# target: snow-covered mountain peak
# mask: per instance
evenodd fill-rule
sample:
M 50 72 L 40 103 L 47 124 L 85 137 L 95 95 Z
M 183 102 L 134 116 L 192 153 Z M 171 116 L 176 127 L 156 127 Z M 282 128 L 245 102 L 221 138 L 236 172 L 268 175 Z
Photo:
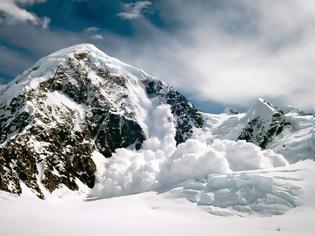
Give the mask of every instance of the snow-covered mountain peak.
M 154 78 L 140 69 L 136 68 L 108 55 L 101 51 L 91 44 L 80 44 L 60 50 L 40 59 L 30 68 L 26 70 L 23 74 L 16 77 L 17 78 L 7 85 L 1 88 L 0 93 L 1 98 L 0 102 L 9 101 L 16 96 L 32 89 L 36 89 L 39 84 L 53 77 L 59 67 L 71 61 L 78 66 L 84 67 L 89 71 L 101 68 L 111 75 L 114 76 L 123 76 L 127 79 L 133 81 L 135 84 L 138 80 L 153 79 Z
M 43 197 L 42 185 L 51 192 L 63 185 L 73 190 L 78 189 L 77 180 L 81 181 L 89 187 L 93 187 L 95 182 L 95 165 L 92 156 L 95 151 L 106 157 L 110 157 L 118 148 L 140 149 L 145 139 L 164 135 L 160 128 L 161 120 L 170 123 L 164 127 L 173 127 L 170 137 L 171 141 L 178 144 L 184 142 L 191 136 L 193 129 L 203 125 L 203 118 L 196 108 L 182 95 L 173 88 L 138 69 L 109 56 L 89 44 L 82 44 L 60 50 L 41 59 L 33 66 L 3 88 L 0 92 L 0 160 L 0 178 L 4 184 L 0 183 L 0 188 L 15 193 L 20 193 L 21 189 L 20 182 L 23 182 L 39 196 Z
M 15 97 L 28 91 L 37 88 L 39 84 L 52 78 L 55 74 L 58 68 L 64 66 L 70 62 L 72 67 L 79 67 L 83 68 L 88 72 L 93 71 L 97 73 L 106 73 L 116 77 L 122 76 L 131 83 L 136 83 L 140 80 L 154 80 L 154 77 L 146 73 L 142 70 L 127 64 L 115 58 L 109 56 L 91 44 L 79 44 L 55 52 L 38 60 L 32 67 L 28 69 L 21 75 L 17 76 L 15 80 L 0 88 L 0 104 L 9 102 Z
M 272 106 L 272 104 L 261 98 L 258 98 L 258 99 L 255 104 L 249 111 L 247 115 L 248 121 L 250 121 L 258 117 L 268 123 L 270 123 L 273 115 L 278 112 L 278 110 Z
M 134 76 L 138 79 L 149 78 L 154 78 L 142 70 L 125 63 L 115 58 L 108 55 L 94 46 L 93 44 L 78 44 L 55 52 L 46 57 L 49 59 L 52 58 L 65 58 L 74 57 L 82 60 L 89 61 L 91 65 L 104 67 L 108 70 L 110 74 L 118 76 Z
M 79 44 L 53 53 L 39 60 L 36 64 L 0 91 L 0 101 L 4 101 L 0 106 L 0 190 L 18 194 L 31 190 L 40 198 L 62 195 L 65 186 L 72 191 L 80 190 L 90 198 L 106 198 L 148 191 L 165 191 L 168 197 L 183 197 L 211 213 L 238 214 L 256 213 L 263 214 L 281 214 L 290 209 L 299 205 L 300 193 L 298 173 L 304 170 L 288 167 L 290 162 L 307 159 L 314 159 L 315 138 L 313 116 L 296 112 L 284 112 L 263 99 L 259 98 L 254 106 L 245 114 L 228 108 L 224 114 L 202 114 L 182 95 L 173 88 L 140 70 L 107 55 L 90 44 Z
M 266 148 L 267 144 L 270 143 L 273 137 L 281 133 L 285 125 L 288 125 L 285 121 L 284 113 L 282 111 L 275 107 L 270 103 L 261 98 L 259 98 L 254 106 L 249 110 L 244 118 L 246 120 L 247 124 L 240 135 L 238 139 L 245 140 L 249 142 L 252 142 L 262 148 Z

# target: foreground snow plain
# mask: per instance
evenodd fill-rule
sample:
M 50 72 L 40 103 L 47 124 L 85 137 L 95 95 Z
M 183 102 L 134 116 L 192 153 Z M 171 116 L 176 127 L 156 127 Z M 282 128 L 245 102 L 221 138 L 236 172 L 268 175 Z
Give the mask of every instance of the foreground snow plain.
M 306 160 L 289 166 L 259 171 L 250 171 L 245 174 L 252 175 L 274 177 L 283 181 L 283 186 L 293 184 L 302 190 L 298 197 L 299 206 L 291 209 L 283 215 L 264 216 L 255 214 L 242 215 L 238 211 L 233 214 L 226 209 L 212 206 L 199 205 L 189 200 L 179 186 L 171 190 L 160 192 L 155 191 L 105 199 L 90 199 L 83 191 L 80 195 L 61 188 L 44 201 L 38 199 L 25 189 L 23 197 L 17 197 L 4 192 L 0 192 L 0 225 L 1 235 L 8 236 L 23 235 L 27 236 L 42 235 L 52 236 L 59 235 L 139 235 L 244 235 L 314 235 L 315 229 L 315 187 L 312 181 L 315 177 L 315 161 Z
M 142 151 L 118 149 L 112 158 L 106 159 L 99 153 L 94 153 L 93 158 L 98 168 L 98 183 L 92 191 L 81 185 L 79 193 L 61 189 L 51 194 L 45 192 L 46 200 L 38 200 L 30 190 L 25 187 L 22 196 L 18 197 L 4 192 L 0 192 L 0 225 L 1 235 L 9 236 L 22 235 L 28 236 L 41 235 L 53 236 L 58 235 L 177 235 L 253 235 L 315 235 L 315 186 L 312 182 L 315 177 L 315 161 L 311 160 L 313 152 L 309 152 L 309 159 L 290 164 L 282 156 L 270 150 L 262 150 L 253 144 L 242 141 L 235 142 L 227 139 L 232 137 L 219 137 L 226 134 L 233 135 L 233 129 L 240 129 L 235 125 L 244 115 L 213 115 L 207 118 L 213 126 L 197 131 L 192 139 L 176 147 L 173 140 L 174 130 L 170 117 L 169 107 L 159 107 L 155 115 L 156 119 L 161 119 L 159 129 L 151 133 L 151 137 L 145 141 Z M 311 124 L 307 128 L 311 133 Z

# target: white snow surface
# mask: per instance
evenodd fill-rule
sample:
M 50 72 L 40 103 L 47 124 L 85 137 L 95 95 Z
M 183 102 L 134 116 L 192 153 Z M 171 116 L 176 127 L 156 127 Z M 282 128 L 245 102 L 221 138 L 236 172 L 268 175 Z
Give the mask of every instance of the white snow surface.
M 315 176 L 313 161 L 303 161 L 284 168 L 280 168 L 258 171 L 235 173 L 234 178 L 243 175 L 249 177 L 238 184 L 246 188 L 252 180 L 258 182 L 257 176 L 264 178 L 275 178 L 281 185 L 273 191 L 285 199 L 293 198 L 282 193 L 283 188 L 289 188 L 293 182 L 296 187 L 303 189 L 300 199 L 302 203 L 299 207 L 292 209 L 283 215 L 276 215 L 272 217 L 263 217 L 255 215 L 243 215 L 228 208 L 224 208 L 208 205 L 213 200 L 217 205 L 231 198 L 224 198 L 226 191 L 219 191 L 228 185 L 236 185 L 228 182 L 222 175 L 212 176 L 209 186 L 212 192 L 202 194 L 196 198 L 198 202 L 194 202 L 194 194 L 193 189 L 198 189 L 196 183 L 191 180 L 180 184 L 171 191 L 163 192 L 149 192 L 119 197 L 96 200 L 90 200 L 83 194 L 74 193 L 65 189 L 60 189 L 44 201 L 37 199 L 33 194 L 26 191 L 24 195 L 19 197 L 0 191 L 0 223 L 1 235 L 8 236 L 22 235 L 27 236 L 45 235 L 49 236 L 62 235 L 74 236 L 93 235 L 136 235 L 140 236 L 145 235 L 201 235 L 240 235 L 244 236 L 251 235 L 279 235 L 294 236 L 298 235 L 309 236 L 314 235 L 315 229 L 315 213 L 314 202 L 315 190 L 312 180 Z M 282 199 L 275 199 L 269 196 L 265 201 L 270 201 L 275 204 L 271 206 L 274 210 L 280 207 L 276 203 Z M 268 189 L 268 180 L 260 188 Z M 263 209 L 263 200 L 257 208 Z M 222 195 L 219 203 L 215 197 Z
M 75 112 L 75 116 L 74 121 L 75 119 L 74 126 L 74 130 L 79 131 L 81 131 L 80 124 L 83 119 L 84 119 L 85 115 L 85 110 L 83 106 L 76 103 L 73 100 L 66 96 L 62 93 L 58 91 L 54 91 L 54 92 L 47 93 L 47 95 L 46 104 L 50 106 L 52 110 L 52 114 L 54 117 L 58 117 L 60 113 L 60 111 L 59 110 L 55 110 L 55 107 L 58 107 L 60 109 L 66 109 L 71 110 Z
M 278 111 L 264 100 L 265 99 L 259 98 L 258 99 L 255 105 L 251 108 L 247 114 L 247 120 L 250 121 L 257 117 L 259 117 L 265 124 L 265 125 L 267 129 L 271 122 L 272 115 Z

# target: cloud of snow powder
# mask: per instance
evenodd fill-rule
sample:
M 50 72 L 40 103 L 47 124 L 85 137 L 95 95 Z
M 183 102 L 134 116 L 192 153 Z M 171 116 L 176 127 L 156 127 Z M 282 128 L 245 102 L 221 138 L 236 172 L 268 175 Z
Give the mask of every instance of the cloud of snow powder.
M 104 162 L 98 165 L 104 165 L 103 172 L 98 174 L 96 187 L 91 191 L 90 196 L 95 197 L 104 198 L 130 194 L 153 190 L 157 190 L 172 186 L 177 183 L 188 179 L 201 178 L 206 178 L 210 174 L 225 174 L 234 171 L 248 170 L 268 168 L 287 165 L 288 163 L 282 155 L 276 154 L 272 150 L 263 151 L 256 145 L 242 141 L 215 140 L 215 142 L 209 144 L 195 139 L 190 139 L 176 147 L 176 143 L 174 139 L 176 129 L 172 116 L 169 105 L 161 105 L 156 107 L 153 113 L 156 118 L 154 125 L 157 129 L 151 133 L 151 137 L 144 141 L 142 150 L 137 151 L 123 148 L 117 149 L 110 159 L 103 158 Z

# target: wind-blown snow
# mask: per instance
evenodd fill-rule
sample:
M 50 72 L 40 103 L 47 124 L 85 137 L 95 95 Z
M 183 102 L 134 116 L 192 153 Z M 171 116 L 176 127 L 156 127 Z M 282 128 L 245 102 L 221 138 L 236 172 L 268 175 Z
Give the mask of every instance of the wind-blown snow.
M 225 215 L 257 213 L 263 215 L 270 215 L 281 214 L 301 204 L 301 195 L 303 191 L 298 178 L 289 177 L 296 170 L 288 171 L 291 167 L 285 157 L 291 157 L 303 149 L 299 146 L 295 152 L 283 155 L 270 149 L 263 150 L 254 144 L 243 141 L 234 141 L 239 133 L 244 127 L 253 109 L 247 114 L 230 115 L 226 114 L 216 115 L 206 115 L 206 125 L 201 129 L 196 129 L 192 138 L 176 147 L 174 138 L 175 130 L 172 114 L 168 105 L 154 106 L 152 101 L 149 115 L 150 119 L 144 119 L 145 123 L 150 129 L 150 135 L 143 145 L 143 149 L 137 151 L 126 149 L 118 149 L 110 160 L 106 161 L 103 174 L 97 176 L 98 182 L 94 189 L 89 194 L 89 198 L 105 198 L 149 191 L 166 192 L 169 197 L 184 198 L 213 214 Z M 309 144 L 312 140 L 312 130 L 311 117 L 289 113 L 285 115 L 293 125 L 295 135 L 306 131 L 299 138 L 295 136 L 290 139 L 293 143 L 301 142 L 307 148 L 312 148 Z M 277 147 L 282 146 L 280 139 L 288 140 L 288 135 L 285 130 L 275 141 Z M 312 151 L 305 151 L 310 156 L 305 159 L 311 159 Z M 272 106 L 269 110 L 271 117 L 274 111 Z M 262 106 L 269 107 L 265 102 Z M 313 161 L 308 163 L 313 166 Z M 256 104 L 255 109 L 260 106 Z
M 164 189 L 172 186 L 178 182 L 193 178 L 205 178 L 210 174 L 224 174 L 239 171 L 269 168 L 282 166 L 286 166 L 288 163 L 282 155 L 277 154 L 270 150 L 262 150 L 255 145 L 244 141 L 216 140 L 212 144 L 195 139 L 191 139 L 177 146 L 174 138 L 176 130 L 172 114 L 169 105 L 160 105 L 153 110 L 151 116 L 151 125 L 148 125 L 150 132 L 150 137 L 144 141 L 142 149 L 138 151 L 126 149 L 117 149 L 113 156 L 105 164 L 104 173 L 98 176 L 98 182 L 95 188 L 89 193 L 90 197 L 104 198 L 137 193 L 147 191 Z

